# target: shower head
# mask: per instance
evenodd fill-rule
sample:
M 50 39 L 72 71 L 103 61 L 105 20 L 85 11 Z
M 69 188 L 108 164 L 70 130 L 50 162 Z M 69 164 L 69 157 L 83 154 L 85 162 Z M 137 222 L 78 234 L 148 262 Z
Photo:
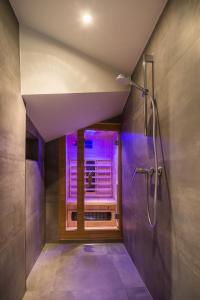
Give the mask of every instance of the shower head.
M 144 89 L 146 88 L 140 86 L 134 82 L 132 81 L 130 77 L 124 75 L 124 74 L 120 74 L 116 77 L 116 81 L 123 85 L 129 85 L 133 86 L 139 90 L 141 91 L 143 96 L 148 95 L 148 91 L 149 93 L 148 89 Z
M 120 74 L 116 77 L 116 81 L 123 85 L 132 85 L 132 83 L 131 79 L 127 76 L 123 75 L 125 74 Z

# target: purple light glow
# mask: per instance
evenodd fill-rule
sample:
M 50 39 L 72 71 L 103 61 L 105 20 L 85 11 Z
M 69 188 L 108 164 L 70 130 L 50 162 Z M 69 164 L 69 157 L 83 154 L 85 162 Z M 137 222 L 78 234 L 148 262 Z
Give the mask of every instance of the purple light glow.
M 84 134 L 85 140 L 91 141 L 92 147 L 84 147 L 85 173 L 85 197 L 87 201 L 112 201 L 116 199 L 117 191 L 116 193 L 118 178 L 118 148 L 116 142 L 118 138 L 118 133 L 114 131 L 90 130 L 86 130 Z M 67 201 L 76 201 L 77 195 L 77 179 L 73 177 L 76 172 L 77 156 L 77 147 L 74 147 L 74 144 L 77 139 L 77 135 L 73 134 L 66 137 L 66 175 Z M 92 172 L 93 176 L 93 187 L 89 188 L 94 189 L 92 192 L 88 190 L 88 180 L 87 176 Z M 74 171 L 72 173 L 72 167 Z
M 141 167 L 144 163 L 144 158 L 146 162 L 148 159 L 152 160 L 154 156 L 153 153 L 153 141 L 152 136 L 146 136 L 145 137 L 143 133 L 137 133 L 123 132 L 122 135 L 122 147 L 124 144 L 124 148 L 123 146 L 122 149 L 126 149 L 126 154 L 127 158 L 133 162 L 137 162 Z M 141 160 L 139 162 L 138 158 L 139 159 Z
M 96 134 L 98 132 L 95 130 L 85 130 L 85 135 L 92 135 L 92 136 Z

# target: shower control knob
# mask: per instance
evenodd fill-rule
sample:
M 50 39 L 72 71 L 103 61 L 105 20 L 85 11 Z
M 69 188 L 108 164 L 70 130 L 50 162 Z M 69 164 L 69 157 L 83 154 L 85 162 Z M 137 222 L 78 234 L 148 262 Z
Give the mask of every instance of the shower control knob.
M 148 173 L 151 177 L 155 172 L 155 170 L 152 166 L 149 170 L 149 173 Z M 162 175 L 162 171 L 163 169 L 160 165 L 157 170 L 158 170 L 158 176 L 161 176 Z
M 161 176 L 162 175 L 163 167 L 159 166 L 158 169 L 158 175 Z
M 148 171 L 148 175 L 152 176 L 154 173 L 154 168 L 152 166 Z

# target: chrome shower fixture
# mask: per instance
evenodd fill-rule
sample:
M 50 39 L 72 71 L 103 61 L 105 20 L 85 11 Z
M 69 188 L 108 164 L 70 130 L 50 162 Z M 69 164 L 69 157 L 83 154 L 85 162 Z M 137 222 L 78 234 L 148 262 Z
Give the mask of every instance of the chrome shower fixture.
M 147 168 L 136 167 L 134 170 L 134 171 L 132 175 L 132 181 L 137 173 L 138 174 L 149 176 L 152 177 L 155 172 L 156 174 L 156 170 L 153 167 Z M 162 174 L 163 169 L 160 165 L 158 168 L 158 176 L 161 176 Z
M 152 55 L 144 55 L 143 58 L 144 80 L 144 87 L 137 84 L 129 77 L 122 74 L 119 74 L 115 79 L 121 84 L 126 85 L 130 85 L 141 91 L 144 98 L 144 135 L 147 136 L 147 101 L 149 98 L 151 105 L 153 120 L 152 126 L 153 128 L 153 132 L 152 137 L 153 141 L 154 159 L 154 167 L 149 169 L 147 168 L 135 168 L 135 169 L 132 175 L 132 180 L 136 174 L 143 174 L 147 175 L 147 179 L 155 174 L 154 192 L 153 201 L 153 216 L 151 215 L 150 210 L 150 205 L 147 199 L 147 215 L 150 226 L 153 228 L 156 226 L 157 220 L 157 208 L 158 186 L 159 181 L 158 178 L 162 173 L 162 167 L 158 166 L 158 158 L 156 142 L 156 125 L 158 121 L 157 117 L 156 108 L 157 110 L 156 103 L 154 97 L 154 63 Z M 152 85 L 151 94 L 147 88 L 147 63 L 151 64 L 152 78 Z M 131 95 L 131 90 L 130 93 Z
M 135 168 L 135 169 L 134 173 L 137 174 L 142 174 L 151 176 L 156 172 L 154 168 L 152 167 L 148 168 Z M 163 169 L 160 165 L 158 168 L 158 176 L 161 176 L 162 174 L 162 169 Z
M 143 65 L 144 85 L 142 86 L 139 85 L 134 82 L 129 76 L 122 74 L 120 74 L 116 77 L 116 81 L 121 84 L 124 85 L 129 85 L 134 87 L 142 92 L 142 96 L 144 97 L 144 135 L 147 136 L 148 134 L 148 112 L 147 108 L 148 96 L 150 94 L 148 86 L 147 77 L 147 69 L 149 65 L 151 69 L 151 76 L 152 80 L 151 89 L 151 95 L 154 100 L 154 59 L 153 55 L 149 54 L 144 54 L 143 57 Z
M 130 77 L 123 74 L 119 74 L 116 78 L 116 81 L 120 83 L 120 84 L 133 86 L 134 87 L 141 91 L 143 96 L 148 95 L 149 92 L 148 89 L 145 88 L 137 84 L 133 81 L 132 81 Z

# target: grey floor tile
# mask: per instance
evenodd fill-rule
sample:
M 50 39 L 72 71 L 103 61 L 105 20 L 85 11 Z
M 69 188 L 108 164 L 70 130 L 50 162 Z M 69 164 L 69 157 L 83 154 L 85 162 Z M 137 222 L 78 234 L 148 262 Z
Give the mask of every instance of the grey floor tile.
M 115 267 L 122 281 L 125 288 L 142 287 L 144 287 L 144 283 L 141 278 L 135 266 L 130 258 L 127 253 L 127 255 L 116 256 L 112 256 L 112 260 Z
M 41 256 L 34 266 L 27 279 L 27 289 L 31 291 L 34 290 L 50 291 L 53 287 L 56 277 L 56 273 L 59 267 L 60 260 L 60 256 L 57 257 L 53 259 L 48 257 L 47 259 L 44 255 L 41 262 Z
M 49 292 L 43 292 L 43 293 L 39 291 L 30 291 L 28 290 L 25 294 L 23 298 L 23 300 L 36 300 L 47 299 L 49 300 L 50 297 Z
M 127 255 L 127 252 L 124 245 L 123 244 L 113 243 L 112 244 L 108 244 L 107 247 L 107 253 L 110 255 Z
M 27 280 L 27 292 L 22 300 L 37 300 L 41 299 L 52 300 L 131 300 L 151 300 L 137 271 L 132 261 L 125 250 L 124 245 L 120 243 L 96 244 L 46 244 L 41 254 L 31 272 Z
M 47 299 L 44 300 L 76 300 L 75 296 L 72 292 L 68 291 L 63 292 L 53 291 L 55 292 L 51 292 L 49 295 L 49 298 Z M 41 300 L 43 300 L 42 298 Z
M 111 290 L 113 289 L 108 290 L 98 289 L 96 291 L 92 290 L 93 291 L 89 290 L 81 292 L 74 292 L 75 300 L 128 300 L 128 297 L 125 289 L 117 289 Z
M 72 291 L 88 289 L 95 289 L 99 287 L 106 290 L 118 288 L 123 288 L 123 285 L 119 275 L 114 266 L 112 262 L 107 256 L 101 255 L 83 255 L 76 259 L 74 258 L 70 260 L 69 258 L 65 261 L 63 261 L 63 265 L 59 270 L 56 275 L 56 279 L 54 289 L 59 290 L 70 290 Z
M 125 290 L 127 291 L 128 299 L 129 300 L 153 300 L 149 293 L 145 287 L 135 287 L 137 288 L 132 288 Z

